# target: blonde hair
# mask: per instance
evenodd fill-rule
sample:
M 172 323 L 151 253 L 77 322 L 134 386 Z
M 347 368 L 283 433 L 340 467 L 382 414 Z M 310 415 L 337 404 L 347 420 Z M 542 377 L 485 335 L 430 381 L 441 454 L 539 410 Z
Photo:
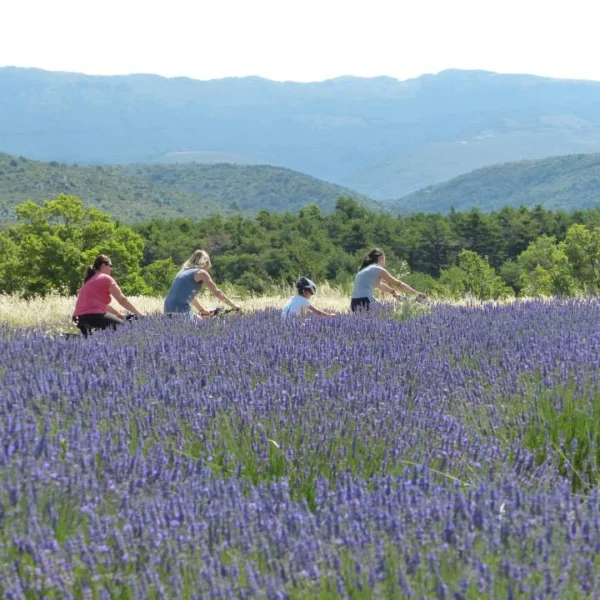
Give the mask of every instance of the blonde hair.
M 198 249 L 194 251 L 188 259 L 183 265 L 182 269 L 190 269 L 195 268 L 206 269 L 212 266 L 208 253 L 203 250 Z

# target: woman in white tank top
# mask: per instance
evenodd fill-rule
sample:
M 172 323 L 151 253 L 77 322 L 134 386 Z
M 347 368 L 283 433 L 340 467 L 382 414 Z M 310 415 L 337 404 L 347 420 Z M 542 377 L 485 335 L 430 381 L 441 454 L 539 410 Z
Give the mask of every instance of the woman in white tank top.
M 358 310 L 369 310 L 370 305 L 374 302 L 374 293 L 375 289 L 387 292 L 398 298 L 400 294 L 393 288 L 397 288 L 404 292 L 413 294 L 419 298 L 424 298 L 426 295 L 415 290 L 407 284 L 394 277 L 384 268 L 385 262 L 385 254 L 380 249 L 375 248 L 363 259 L 358 273 L 355 279 L 354 287 L 351 298 L 351 311 L 355 312 Z

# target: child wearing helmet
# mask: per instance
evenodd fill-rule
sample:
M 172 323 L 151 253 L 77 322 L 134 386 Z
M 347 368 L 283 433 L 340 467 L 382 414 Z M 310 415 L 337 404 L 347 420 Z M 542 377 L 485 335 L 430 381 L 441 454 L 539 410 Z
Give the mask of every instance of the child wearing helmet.
M 298 294 L 292 297 L 284 307 L 282 313 L 283 318 L 300 316 L 307 311 L 312 312 L 320 316 L 329 317 L 335 316 L 333 314 L 323 311 L 312 306 L 309 298 L 316 293 L 317 289 L 315 283 L 311 280 L 305 277 L 301 277 L 296 284 Z

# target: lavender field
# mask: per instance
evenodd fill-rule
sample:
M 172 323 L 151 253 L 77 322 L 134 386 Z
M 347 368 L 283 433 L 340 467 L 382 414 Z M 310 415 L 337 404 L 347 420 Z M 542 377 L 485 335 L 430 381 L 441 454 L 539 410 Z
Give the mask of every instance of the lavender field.
M 285 324 L 274 311 L 192 324 L 184 319 L 148 318 L 86 340 L 53 338 L 40 331 L 0 325 L 0 591 L 2 599 L 290 598 L 594 598 L 600 596 L 600 305 L 593 300 L 570 300 L 472 308 L 440 305 L 407 319 L 391 311 Z

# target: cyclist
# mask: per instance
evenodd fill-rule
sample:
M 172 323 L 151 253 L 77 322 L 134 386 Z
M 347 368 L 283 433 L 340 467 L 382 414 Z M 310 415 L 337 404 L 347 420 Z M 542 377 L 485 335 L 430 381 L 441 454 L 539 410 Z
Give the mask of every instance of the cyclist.
M 297 294 L 291 298 L 282 310 L 282 318 L 299 316 L 308 311 L 323 317 L 333 317 L 333 314 L 313 307 L 309 299 L 316 293 L 317 289 L 315 283 L 306 277 L 302 277 L 296 282 Z
M 227 297 L 216 285 L 208 272 L 212 265 L 208 253 L 202 250 L 198 249 L 189 257 L 175 277 L 164 302 L 164 310 L 166 314 L 185 313 L 193 316 L 192 305 L 202 316 L 208 316 L 213 313 L 204 308 L 195 297 L 205 284 L 212 294 L 235 310 L 242 310 L 239 306 Z
M 78 294 L 73 315 L 73 319 L 82 333 L 86 338 L 90 331 L 96 329 L 103 330 L 108 328 L 115 329 L 118 324 L 122 324 L 126 317 L 110 305 L 112 297 L 130 313 L 141 315 L 140 311 L 127 299 L 111 274 L 113 266 L 111 259 L 107 255 L 101 254 L 96 257 L 92 266 L 88 267 L 85 272 L 83 284 Z
M 354 287 L 351 298 L 351 311 L 355 312 L 358 310 L 369 310 L 370 305 L 375 302 L 373 297 L 375 288 L 390 293 L 396 298 L 399 298 L 399 294 L 393 287 L 397 288 L 404 292 L 413 294 L 419 299 L 427 297 L 424 294 L 415 290 L 407 284 L 394 277 L 384 268 L 385 262 L 385 254 L 380 249 L 375 248 L 364 257 L 355 280 Z

